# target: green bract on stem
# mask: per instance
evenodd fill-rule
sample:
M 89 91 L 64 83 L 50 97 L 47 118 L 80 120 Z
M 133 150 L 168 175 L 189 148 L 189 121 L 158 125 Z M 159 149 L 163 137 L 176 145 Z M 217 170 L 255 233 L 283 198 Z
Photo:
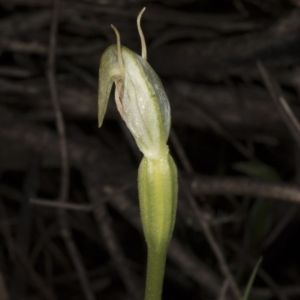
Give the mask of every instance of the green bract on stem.
M 139 168 L 138 177 L 138 182 L 139 198 L 142 222 L 145 236 L 148 248 L 147 274 L 146 291 L 146 300 L 159 300 L 161 295 L 164 272 L 166 255 L 167 250 L 172 233 L 175 221 L 177 202 L 177 169 L 172 157 L 168 154 L 159 159 L 143 158 Z
M 162 84 L 159 78 L 147 61 L 146 43 L 140 25 L 141 17 L 145 8 L 138 15 L 137 21 L 138 31 L 141 39 L 142 51 L 142 57 L 121 45 L 119 31 L 112 25 L 117 37 L 117 44 L 107 48 L 101 58 L 98 103 L 98 113 L 99 127 L 102 124 L 113 83 L 115 83 L 115 101 L 119 112 L 136 141 L 137 145 L 144 156 L 139 168 L 138 177 L 138 186 L 142 223 L 148 249 L 148 258 L 145 300 L 160 300 L 161 296 L 167 250 L 174 226 L 177 202 L 177 172 L 175 164 L 169 153 L 167 142 L 170 130 L 170 105 Z

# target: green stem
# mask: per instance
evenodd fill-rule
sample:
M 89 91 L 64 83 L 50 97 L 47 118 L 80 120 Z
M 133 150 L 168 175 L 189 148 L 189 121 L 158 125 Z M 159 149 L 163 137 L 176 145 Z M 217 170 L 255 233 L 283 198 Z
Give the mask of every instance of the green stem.
M 166 252 L 165 250 L 161 251 L 154 250 L 152 249 L 148 249 L 147 273 L 146 284 L 145 296 L 144 300 L 161 300 L 161 296 L 162 292 L 164 276 L 165 268 L 166 256 Z

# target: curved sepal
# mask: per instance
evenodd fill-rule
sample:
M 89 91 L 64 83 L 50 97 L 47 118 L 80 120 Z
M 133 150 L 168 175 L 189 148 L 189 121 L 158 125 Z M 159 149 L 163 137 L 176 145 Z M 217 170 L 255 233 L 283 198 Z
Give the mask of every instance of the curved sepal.
M 114 80 L 114 76 L 121 76 L 121 73 L 118 61 L 117 50 L 117 45 L 112 45 L 106 49 L 101 58 L 100 63 L 99 77 L 98 98 L 98 126 L 101 127 L 107 107 L 109 98 Z

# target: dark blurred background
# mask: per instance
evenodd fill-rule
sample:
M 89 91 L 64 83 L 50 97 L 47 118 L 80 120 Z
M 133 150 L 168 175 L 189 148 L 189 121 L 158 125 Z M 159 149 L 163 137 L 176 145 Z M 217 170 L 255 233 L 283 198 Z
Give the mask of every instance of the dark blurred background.
M 264 257 L 249 299 L 300 299 L 300 216 L 298 208 L 300 200 L 300 126 L 298 122 L 300 115 L 300 2 L 296 0 L 165 0 L 157 1 L 127 0 L 0 0 L 0 300 L 42 299 L 133 300 L 143 299 L 146 259 L 146 249 L 139 217 L 136 178 L 141 155 L 111 99 L 102 129 L 97 128 L 97 97 L 99 61 L 104 50 L 116 40 L 110 25 L 114 24 L 120 32 L 122 44 L 140 54 L 140 42 L 136 26 L 137 13 L 146 5 L 142 24 L 148 47 L 148 61 L 160 77 L 168 95 L 172 111 L 172 129 L 168 146 L 179 168 L 179 199 L 177 221 L 168 256 L 163 296 L 163 300 L 230 299 L 240 300 L 251 273 L 260 256 Z

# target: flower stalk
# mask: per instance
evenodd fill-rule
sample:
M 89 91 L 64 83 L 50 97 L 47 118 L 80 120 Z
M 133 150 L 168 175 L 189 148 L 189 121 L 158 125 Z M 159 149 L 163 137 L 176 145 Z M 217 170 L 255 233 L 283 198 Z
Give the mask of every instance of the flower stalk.
M 177 171 L 175 163 L 169 153 L 167 142 L 170 130 L 170 105 L 162 84 L 159 78 L 147 61 L 146 44 L 140 24 L 141 17 L 145 9 L 145 7 L 140 13 L 137 19 L 137 24 L 142 46 L 142 57 L 121 45 L 119 31 L 112 25 L 117 37 L 117 44 L 107 48 L 101 58 L 98 103 L 98 113 L 99 127 L 102 124 L 112 86 L 115 82 L 115 101 L 119 112 L 136 141 L 138 147 L 144 156 L 138 171 L 138 185 L 139 199 L 142 223 L 148 251 L 147 272 L 145 296 L 145 300 L 160 300 L 161 298 L 167 251 L 174 227 L 177 203 Z

